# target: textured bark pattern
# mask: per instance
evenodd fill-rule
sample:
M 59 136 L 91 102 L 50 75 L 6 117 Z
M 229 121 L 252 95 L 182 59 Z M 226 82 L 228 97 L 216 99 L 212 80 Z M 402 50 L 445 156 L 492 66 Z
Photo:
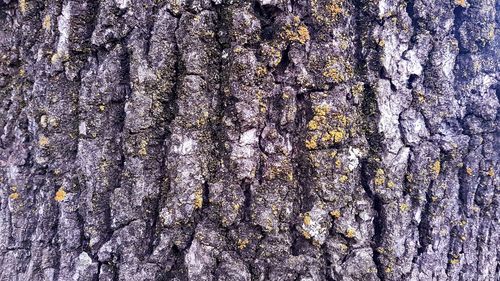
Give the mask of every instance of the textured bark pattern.
M 0 0 L 0 280 L 368 280 L 500 280 L 499 170 L 499 3 L 494 0 L 162 0 Z

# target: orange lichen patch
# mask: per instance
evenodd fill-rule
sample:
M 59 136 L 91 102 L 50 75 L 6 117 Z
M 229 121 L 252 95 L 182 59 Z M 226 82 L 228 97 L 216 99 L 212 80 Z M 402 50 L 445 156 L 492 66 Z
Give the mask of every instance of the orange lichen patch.
M 42 26 L 44 30 L 50 30 L 51 28 L 51 19 L 50 15 L 45 15 L 44 20 L 43 18 Z
M 469 167 L 467 167 L 466 170 L 467 175 L 472 176 L 473 174 L 473 170 Z
M 384 170 L 379 168 L 378 170 L 377 168 L 376 174 L 374 180 L 375 185 L 379 186 L 384 184 L 385 182 L 385 174 Z
M 61 187 L 62 188 L 59 188 L 55 195 L 54 199 L 59 202 L 63 201 L 65 199 L 66 195 L 66 194 L 65 190 Z
M 245 249 L 248 245 L 250 241 L 247 239 L 238 239 L 237 245 L 238 243 L 238 248 L 241 250 Z
M 330 214 L 333 218 L 337 219 L 340 218 L 341 214 L 340 210 L 334 210 L 330 212 Z
M 46 136 L 42 135 L 39 138 L 38 145 L 39 143 L 39 146 L 43 147 L 47 147 L 49 143 L 49 139 Z
M 455 0 L 455 4 L 459 6 L 464 7 L 464 8 L 467 7 L 467 3 L 466 0 Z
M 436 176 L 438 176 L 440 172 L 441 168 L 441 164 L 439 160 L 437 160 L 432 164 L 431 169 Z
M 10 194 L 9 197 L 10 199 L 15 200 L 19 198 L 19 194 L 18 192 L 14 192 Z
M 202 207 L 203 203 L 203 201 L 202 190 L 197 190 L 195 193 L 194 205 L 195 209 L 200 209 Z
M 350 227 L 346 230 L 346 237 L 350 238 L 354 238 L 356 236 L 356 232 L 354 228 Z

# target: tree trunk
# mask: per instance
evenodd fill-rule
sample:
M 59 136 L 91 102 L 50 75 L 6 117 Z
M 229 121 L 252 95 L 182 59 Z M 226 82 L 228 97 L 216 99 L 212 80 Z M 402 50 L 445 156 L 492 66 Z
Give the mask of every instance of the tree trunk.
M 499 3 L 492 0 L 258 0 L 252 1 L 230 0 L 0 0 L 0 280 L 139 280 L 500 280 L 499 139 Z

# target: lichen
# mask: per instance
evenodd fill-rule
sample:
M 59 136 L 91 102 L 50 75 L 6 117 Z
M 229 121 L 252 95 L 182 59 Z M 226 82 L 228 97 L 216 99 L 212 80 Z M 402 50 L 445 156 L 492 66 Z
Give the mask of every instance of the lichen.
M 349 238 L 354 238 L 356 236 L 356 232 L 354 228 L 350 227 L 346 230 L 346 237 Z
M 431 169 L 436 176 L 438 176 L 440 172 L 441 168 L 441 164 L 439 160 L 436 160 L 433 164 L 431 168 Z
M 385 182 L 385 174 L 384 170 L 379 168 L 378 170 L 377 168 L 376 174 L 374 180 L 375 185 L 380 186 L 384 184 Z
M 194 205 L 195 209 L 200 209 L 202 206 L 203 205 L 203 201 L 202 190 L 200 189 L 195 192 Z
M 10 199 L 15 200 L 19 198 L 19 194 L 18 192 L 14 192 L 10 194 L 9 197 Z
M 238 240 L 237 244 L 239 249 L 241 250 L 245 249 L 248 245 L 250 241 L 247 239 L 238 239 Z
M 462 7 L 466 8 L 467 6 L 467 1 L 465 0 L 455 0 L 455 4 Z
M 148 144 L 147 140 L 141 140 L 139 147 L 138 154 L 141 156 L 146 156 L 148 154 L 147 149 Z
M 66 196 L 66 192 L 65 191 L 61 186 L 56 193 L 54 199 L 58 202 L 60 202 L 64 200 Z
M 40 147 L 44 148 L 48 146 L 49 144 L 49 140 L 46 136 L 42 135 L 39 138 L 38 143 Z
M 305 145 L 307 149 L 311 150 L 316 149 L 318 144 L 317 143 L 318 137 L 317 135 L 313 135 L 311 139 L 307 140 L 306 139 Z
M 286 24 L 284 28 L 284 32 L 282 36 L 283 39 L 288 41 L 295 42 L 293 41 L 303 44 L 310 40 L 310 35 L 308 30 L 306 26 L 302 23 L 300 23 L 300 18 L 298 17 L 294 17 L 293 22 L 292 24 Z
M 27 4 L 26 0 L 19 0 L 19 8 L 22 14 L 24 14 L 25 13 L 27 8 Z
M 348 178 L 349 177 L 345 175 L 341 175 L 339 179 L 340 182 L 343 183 L 347 182 Z
M 330 214 L 333 218 L 337 219 L 340 218 L 341 214 L 340 210 L 334 210 L 330 212 Z
M 491 166 L 488 171 L 487 174 L 489 177 L 493 177 L 495 174 L 495 172 L 493 166 Z
M 310 212 L 308 212 L 304 214 L 304 218 L 303 219 L 304 225 L 309 226 L 311 223 L 311 217 L 309 213 Z
M 399 207 L 400 211 L 403 212 L 407 212 L 409 209 L 409 205 L 405 203 L 401 203 Z
M 473 170 L 469 167 L 467 167 L 466 170 L 466 172 L 468 176 L 472 176 L 473 174 Z
M 45 16 L 43 20 L 42 25 L 43 29 L 49 31 L 51 28 L 51 16 L 49 15 L 45 15 Z
M 262 66 L 258 66 L 256 69 L 256 73 L 257 77 L 265 77 L 265 76 L 268 72 L 266 68 Z

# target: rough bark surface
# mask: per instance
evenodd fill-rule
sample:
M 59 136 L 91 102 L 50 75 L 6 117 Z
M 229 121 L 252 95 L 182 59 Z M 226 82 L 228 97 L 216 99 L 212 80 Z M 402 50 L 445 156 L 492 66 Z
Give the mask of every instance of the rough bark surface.
M 494 0 L 134 0 L 0 0 L 0 280 L 242 280 L 500 280 L 499 142 L 499 3 Z

